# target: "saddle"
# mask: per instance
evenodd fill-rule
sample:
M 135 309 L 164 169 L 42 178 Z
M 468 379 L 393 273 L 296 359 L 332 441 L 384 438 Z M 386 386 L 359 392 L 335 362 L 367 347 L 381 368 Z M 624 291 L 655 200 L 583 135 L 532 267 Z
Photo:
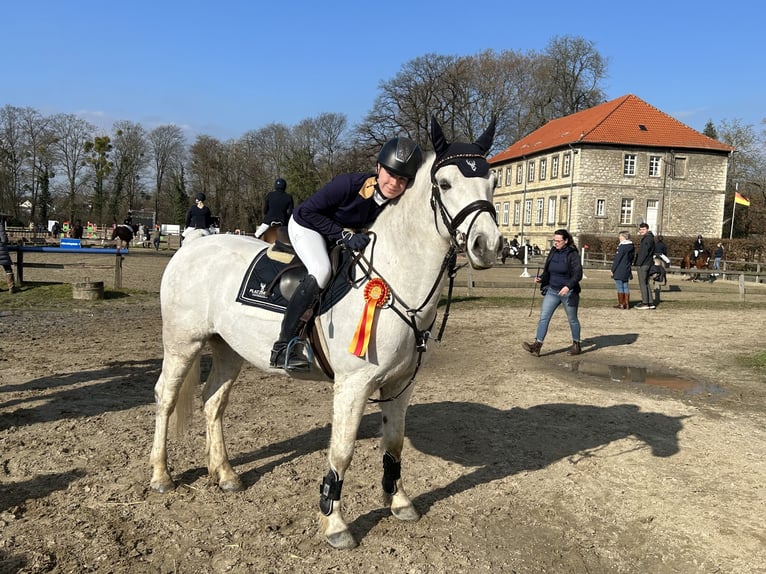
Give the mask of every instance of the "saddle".
M 286 226 L 277 228 L 277 236 L 274 244 L 258 252 L 250 264 L 244 276 L 235 301 L 244 305 L 253 306 L 284 314 L 289 301 L 300 283 L 307 276 L 307 270 L 296 254 L 290 241 Z M 352 252 L 337 245 L 328 246 L 332 270 L 331 278 L 327 286 L 320 295 L 318 307 L 307 322 L 305 328 L 319 365 L 331 380 L 334 376 L 322 352 L 318 330 L 315 325 L 314 318 L 330 309 L 348 293 L 355 282 L 356 276 L 356 259 Z

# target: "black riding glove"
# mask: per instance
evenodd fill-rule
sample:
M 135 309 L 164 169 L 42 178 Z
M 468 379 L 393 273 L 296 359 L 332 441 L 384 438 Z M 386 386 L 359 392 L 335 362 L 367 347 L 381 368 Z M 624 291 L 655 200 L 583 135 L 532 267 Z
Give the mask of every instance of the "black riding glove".
M 368 235 L 360 233 L 352 233 L 348 232 L 343 234 L 343 237 L 338 241 L 343 245 L 348 248 L 355 251 L 362 251 L 370 241 L 370 237 Z

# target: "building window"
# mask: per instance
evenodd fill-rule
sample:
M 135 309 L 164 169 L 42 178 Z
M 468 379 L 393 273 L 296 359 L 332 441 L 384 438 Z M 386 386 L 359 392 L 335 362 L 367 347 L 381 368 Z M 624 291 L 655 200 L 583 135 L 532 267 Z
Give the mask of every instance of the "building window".
M 637 156 L 634 154 L 625 154 L 624 159 L 624 176 L 636 176 L 636 170 Z
M 523 167 L 520 163 L 517 167 L 517 173 L 516 182 L 517 184 L 521 184 L 523 180 Z
M 598 199 L 596 200 L 595 211 L 595 216 L 598 217 L 605 217 L 605 199 Z
M 503 205 L 503 218 L 502 216 L 503 225 L 507 226 L 509 223 L 509 217 L 510 203 L 508 202 L 504 202 Z
M 554 179 L 558 177 L 559 161 L 559 157 L 560 156 L 556 155 L 551 158 L 552 159 L 551 172 L 551 179 Z
M 687 158 L 683 157 L 674 157 L 674 167 L 673 171 L 674 173 L 673 177 L 678 179 L 679 178 L 685 178 L 687 174 Z
M 550 225 L 555 225 L 556 207 L 556 198 L 551 196 L 548 200 L 548 218 L 547 223 Z
M 571 161 L 571 155 L 570 153 L 566 153 L 563 157 L 563 165 L 562 169 L 563 171 L 562 176 L 564 177 L 568 177 L 570 173 Z
M 536 202 L 536 218 L 535 220 L 537 225 L 542 225 L 544 220 L 544 198 L 538 198 Z
M 541 181 L 546 179 L 547 165 L 547 159 L 542 158 L 544 159 L 540 159 L 539 174 L 539 180 L 542 180 Z
M 650 156 L 649 159 L 649 174 L 648 172 L 649 177 L 660 177 L 661 173 L 661 156 Z
M 524 206 L 524 223 L 527 225 L 531 224 L 532 212 L 532 203 L 533 203 L 531 199 L 526 199 Z
M 535 177 L 535 164 L 534 160 L 530 160 L 528 163 L 528 174 L 527 181 L 529 182 L 533 182 Z
M 633 222 L 633 199 L 623 198 L 621 202 L 620 221 L 620 225 L 631 225 Z
M 569 201 L 568 197 L 563 197 L 560 199 L 559 210 L 559 225 L 566 225 L 568 216 L 568 201 Z
M 495 213 L 498 214 L 500 213 L 500 205 L 499 203 L 495 203 L 494 205 Z
M 515 201 L 514 203 L 513 224 L 515 225 L 519 225 L 520 223 L 520 209 L 521 211 L 520 201 Z
M 512 169 L 509 165 L 506 169 L 506 173 L 505 184 L 506 186 L 510 186 L 512 183 Z

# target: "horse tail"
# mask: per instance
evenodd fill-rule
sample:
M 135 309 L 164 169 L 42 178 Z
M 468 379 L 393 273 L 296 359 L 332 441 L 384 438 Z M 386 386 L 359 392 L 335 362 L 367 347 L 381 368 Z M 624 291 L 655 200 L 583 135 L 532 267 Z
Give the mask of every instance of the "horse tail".
M 173 430 L 174 435 L 177 439 L 189 429 L 193 408 L 194 391 L 200 383 L 200 358 L 198 354 L 192 364 L 180 387 L 175 406 L 170 419 L 170 426 Z

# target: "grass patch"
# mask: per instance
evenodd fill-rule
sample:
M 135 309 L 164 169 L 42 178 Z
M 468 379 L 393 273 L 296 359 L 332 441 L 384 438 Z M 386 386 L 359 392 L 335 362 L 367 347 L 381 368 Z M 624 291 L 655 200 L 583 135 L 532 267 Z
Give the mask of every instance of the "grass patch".
M 10 294 L 6 291 L 0 292 L 0 310 L 14 310 L 31 309 L 40 310 L 78 308 L 88 305 L 103 305 L 113 301 L 136 297 L 151 296 L 157 297 L 157 294 L 139 290 L 125 289 L 104 289 L 104 300 L 87 300 L 73 299 L 73 289 L 71 284 L 65 283 L 25 282 L 18 292 Z
M 765 375 L 766 375 L 766 351 L 762 351 L 753 355 L 739 358 L 738 361 L 741 362 L 744 366 L 749 367 Z

